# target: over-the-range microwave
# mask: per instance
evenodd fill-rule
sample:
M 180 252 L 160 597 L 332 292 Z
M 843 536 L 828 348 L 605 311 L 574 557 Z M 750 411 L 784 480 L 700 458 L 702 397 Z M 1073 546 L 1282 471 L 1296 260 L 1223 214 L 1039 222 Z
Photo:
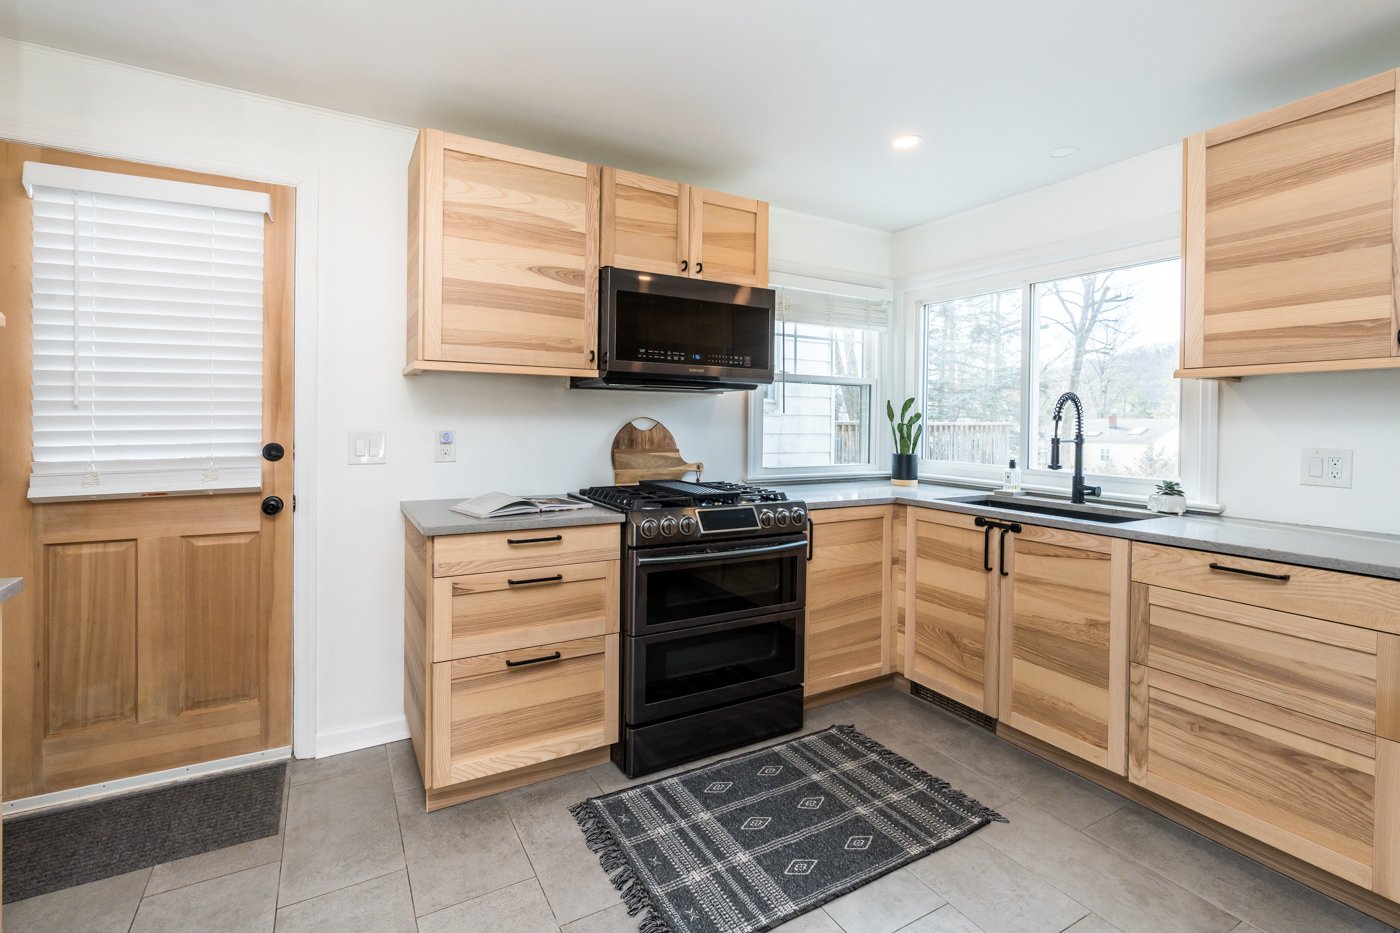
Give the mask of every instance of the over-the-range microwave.
M 771 289 L 732 285 L 700 279 L 603 267 L 599 279 L 599 377 L 571 379 L 572 387 L 713 392 L 750 389 L 773 382 L 774 364 L 775 292 Z

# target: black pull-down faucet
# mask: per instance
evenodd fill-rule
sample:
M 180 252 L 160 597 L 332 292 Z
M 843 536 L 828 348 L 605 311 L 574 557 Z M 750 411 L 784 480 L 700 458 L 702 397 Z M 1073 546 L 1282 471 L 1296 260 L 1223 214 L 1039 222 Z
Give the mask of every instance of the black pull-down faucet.
M 1073 474 L 1071 488 L 1071 502 L 1075 504 L 1084 504 L 1086 495 L 1097 497 L 1102 495 L 1102 487 L 1086 485 L 1084 481 L 1083 452 L 1084 441 L 1083 426 L 1083 406 L 1078 396 L 1072 392 L 1065 392 L 1057 400 L 1053 409 L 1054 428 L 1051 443 L 1049 470 L 1062 470 L 1060 459 L 1060 432 L 1063 410 L 1067 403 L 1072 403 L 1075 409 L 1076 420 L 1074 438 L 1069 442 L 1075 445 Z

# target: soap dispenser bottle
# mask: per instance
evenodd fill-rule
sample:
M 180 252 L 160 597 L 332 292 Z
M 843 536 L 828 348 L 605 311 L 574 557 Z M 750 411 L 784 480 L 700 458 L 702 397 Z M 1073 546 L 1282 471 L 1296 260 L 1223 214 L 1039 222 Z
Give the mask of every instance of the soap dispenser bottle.
M 1008 466 L 1004 474 L 1003 491 L 1010 493 L 1021 493 L 1021 471 L 1018 467 L 1015 458 L 1009 460 Z

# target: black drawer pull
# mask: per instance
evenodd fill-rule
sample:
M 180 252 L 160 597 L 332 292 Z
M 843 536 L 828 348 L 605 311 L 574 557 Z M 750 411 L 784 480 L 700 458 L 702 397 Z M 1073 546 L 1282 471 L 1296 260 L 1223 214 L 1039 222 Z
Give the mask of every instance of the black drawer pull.
M 535 578 L 520 580 L 508 579 L 508 586 L 519 586 L 559 582 L 563 580 L 562 573 L 547 577 Z
M 560 651 L 555 651 L 553 654 L 524 660 L 514 661 L 509 659 L 505 661 L 506 667 L 516 667 L 545 662 L 553 661 L 561 659 L 562 655 Z
M 507 545 L 521 545 L 543 543 L 562 542 L 562 534 L 558 534 L 552 536 L 531 538 L 513 539 L 506 539 Z
M 1291 578 L 1291 574 L 1277 574 L 1231 567 L 1212 562 L 1208 565 L 1210 570 L 1250 576 L 1282 582 L 1288 582 Z

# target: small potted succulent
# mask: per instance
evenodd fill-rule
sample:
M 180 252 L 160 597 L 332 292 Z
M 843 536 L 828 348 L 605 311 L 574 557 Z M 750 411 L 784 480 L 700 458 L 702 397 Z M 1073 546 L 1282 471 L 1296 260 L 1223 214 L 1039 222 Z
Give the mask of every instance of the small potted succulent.
M 1153 511 L 1165 514 L 1180 515 L 1186 512 L 1187 504 L 1184 492 L 1179 482 L 1169 480 L 1165 480 L 1158 483 L 1156 487 L 1156 494 L 1149 496 L 1147 502 L 1148 508 Z
M 887 417 L 890 423 L 894 442 L 894 451 L 892 457 L 891 484 L 901 486 L 916 486 L 918 478 L 918 451 L 924 428 L 920 423 L 922 416 L 921 412 L 910 413 L 917 399 L 910 397 L 905 401 L 897 418 L 891 401 L 887 400 Z

